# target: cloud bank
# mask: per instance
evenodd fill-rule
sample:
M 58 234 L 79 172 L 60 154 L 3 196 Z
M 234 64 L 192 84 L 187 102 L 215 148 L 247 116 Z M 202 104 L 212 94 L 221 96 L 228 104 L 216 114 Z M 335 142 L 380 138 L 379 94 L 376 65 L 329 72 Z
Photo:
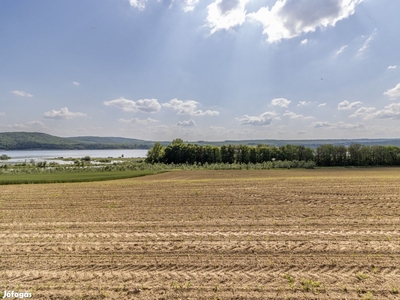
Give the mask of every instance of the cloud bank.
M 52 110 L 44 113 L 43 117 L 48 119 L 63 120 L 70 119 L 78 117 L 85 117 L 88 115 L 80 112 L 70 112 L 67 107 L 64 107 L 59 110 L 60 111 L 54 110 Z
M 364 128 L 366 126 L 362 123 L 357 122 L 356 124 L 340 122 L 335 123 L 325 122 L 312 122 L 310 126 L 314 128 L 323 128 L 340 129 L 347 130 Z
M 163 106 L 178 111 L 179 116 L 180 115 L 202 116 L 208 115 L 211 116 L 215 116 L 219 115 L 219 111 L 213 111 L 209 110 L 205 111 L 198 109 L 198 105 L 199 103 L 193 100 L 179 100 L 175 98 L 176 99 L 172 99 L 168 102 L 161 105 Z
M 132 111 L 134 112 L 151 113 L 155 113 L 161 110 L 161 106 L 157 99 L 141 99 L 137 101 L 129 100 L 122 97 L 121 98 L 109 101 L 105 101 L 103 105 L 109 106 L 113 106 L 121 109 L 128 112 Z
M 177 125 L 177 126 L 190 127 L 197 126 L 194 120 L 192 119 L 191 119 L 187 121 L 179 121 Z
M 241 125 L 249 125 L 256 126 L 265 125 L 269 125 L 271 124 L 273 120 L 279 120 L 278 114 L 274 112 L 270 112 L 268 111 L 258 116 L 251 116 L 245 115 L 241 118 L 236 118 L 237 122 L 238 120 Z
M 363 103 L 359 101 L 354 102 L 350 102 L 346 100 L 343 100 L 345 101 L 339 103 L 338 106 L 338 110 L 350 110 L 354 108 L 358 107 Z

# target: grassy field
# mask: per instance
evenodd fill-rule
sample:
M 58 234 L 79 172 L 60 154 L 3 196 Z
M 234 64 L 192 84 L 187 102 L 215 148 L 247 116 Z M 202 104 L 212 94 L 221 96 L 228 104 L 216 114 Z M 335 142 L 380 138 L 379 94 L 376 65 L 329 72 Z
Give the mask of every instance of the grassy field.
M 0 291 L 32 292 L 34 299 L 400 299 L 400 168 L 395 168 L 354 169 L 197 171 L 169 172 L 152 176 L 101 182 L 1 186 L 0 193 Z
M 29 184 L 52 183 L 82 182 L 100 181 L 120 179 L 131 178 L 161 173 L 164 171 L 143 170 L 138 171 L 116 171 L 94 172 L 95 171 L 87 172 L 82 171 L 78 172 L 42 173 L 28 174 L 4 174 L 0 175 L 0 185 L 15 184 Z

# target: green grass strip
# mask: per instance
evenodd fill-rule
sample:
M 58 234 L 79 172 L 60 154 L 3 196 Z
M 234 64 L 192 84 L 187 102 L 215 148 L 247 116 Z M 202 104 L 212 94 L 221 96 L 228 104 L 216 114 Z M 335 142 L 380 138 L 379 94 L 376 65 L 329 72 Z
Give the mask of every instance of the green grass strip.
M 120 171 L 98 172 L 83 172 L 53 173 L 25 174 L 6 174 L 0 175 L 0 185 L 17 184 L 30 184 L 53 183 L 81 182 L 103 181 L 108 180 L 124 179 L 156 174 L 165 172 L 166 171 L 143 170 L 137 171 Z

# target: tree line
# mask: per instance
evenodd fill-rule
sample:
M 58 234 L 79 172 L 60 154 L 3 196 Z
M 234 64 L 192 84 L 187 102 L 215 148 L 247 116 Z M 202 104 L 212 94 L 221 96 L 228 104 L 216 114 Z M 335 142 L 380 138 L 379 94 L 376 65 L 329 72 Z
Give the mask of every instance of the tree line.
M 358 144 L 353 144 L 349 146 L 327 144 L 321 145 L 314 149 L 300 145 L 289 144 L 280 146 L 262 145 L 251 146 L 247 145 L 225 145 L 221 146 L 203 145 L 184 143 L 182 139 L 175 139 L 167 146 L 157 143 L 148 151 L 146 162 L 151 163 L 180 164 L 214 164 L 218 163 L 231 164 L 235 163 L 244 164 L 253 164 L 274 161 L 312 161 L 318 166 L 362 166 L 385 165 L 400 165 L 400 147 L 396 146 L 383 146 L 379 145 L 369 146 Z

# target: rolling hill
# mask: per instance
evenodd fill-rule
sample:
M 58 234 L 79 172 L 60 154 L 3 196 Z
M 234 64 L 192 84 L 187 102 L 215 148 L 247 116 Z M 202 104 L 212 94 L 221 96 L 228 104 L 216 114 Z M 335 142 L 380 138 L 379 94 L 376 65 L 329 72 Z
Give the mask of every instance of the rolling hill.
M 93 137 L 89 136 L 83 137 L 69 137 L 67 138 L 59 137 L 43 133 L 31 132 L 5 132 L 0 134 L 0 149 L 5 150 L 30 150 L 35 149 L 39 150 L 62 149 L 146 149 L 151 148 L 154 142 L 135 139 L 112 137 Z
M 149 141 L 131 138 L 115 137 L 82 136 L 76 137 L 59 137 L 43 133 L 33 132 L 4 132 L 0 134 L 0 150 L 30 150 L 81 149 L 148 149 L 152 147 L 155 141 Z M 290 144 L 301 145 L 308 147 L 315 148 L 323 144 L 343 145 L 348 146 L 352 144 L 360 144 L 369 146 L 376 145 L 389 145 L 400 146 L 400 139 L 321 139 L 299 140 L 280 140 L 266 139 L 264 140 L 238 140 L 212 141 L 205 141 L 189 142 L 200 145 L 226 145 L 230 144 L 235 145 L 241 144 L 248 145 L 266 144 L 270 145 L 279 146 Z M 167 146 L 169 141 L 164 141 L 160 143 Z

